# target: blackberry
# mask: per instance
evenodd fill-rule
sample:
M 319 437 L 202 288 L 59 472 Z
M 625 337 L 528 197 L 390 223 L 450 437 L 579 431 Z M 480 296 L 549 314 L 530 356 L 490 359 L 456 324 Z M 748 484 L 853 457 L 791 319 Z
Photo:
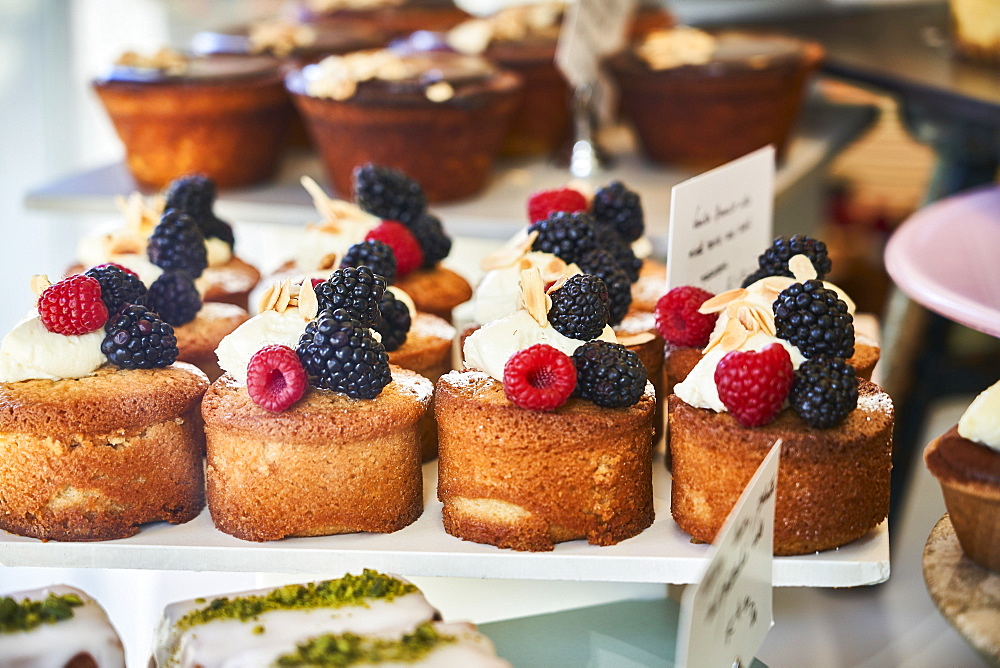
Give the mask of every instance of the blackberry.
M 446 235 L 439 219 L 434 215 L 427 213 L 423 213 L 407 226 L 421 247 L 424 255 L 423 268 L 431 268 L 450 254 L 452 239 Z
M 596 340 L 581 345 L 574 353 L 573 358 L 577 373 L 576 394 L 600 406 L 612 408 L 631 406 L 638 402 L 645 389 L 647 378 L 647 370 L 636 354 L 620 344 Z
M 407 305 L 396 297 L 391 291 L 387 290 L 382 297 L 379 304 L 380 317 L 373 328 L 382 336 L 381 342 L 387 351 L 393 351 L 399 348 L 405 342 L 411 326 L 411 317 Z
M 110 263 L 93 267 L 84 271 L 85 275 L 95 278 L 101 284 L 101 298 L 107 308 L 110 317 L 116 313 L 123 304 L 144 304 L 147 291 L 146 287 L 137 276 L 118 265 Z
M 795 412 L 812 427 L 824 429 L 832 427 L 839 423 L 857 406 L 858 396 L 857 376 L 854 367 L 839 358 L 829 358 L 821 356 L 806 361 L 795 371 L 792 385 L 789 395 L 789 403 Z
M 585 341 L 598 338 L 608 323 L 608 292 L 602 279 L 589 274 L 573 275 L 559 288 L 550 293 L 551 307 L 548 312 L 548 320 L 555 330 L 566 337 Z
M 549 217 L 532 225 L 528 231 L 538 231 L 539 235 L 532 246 L 532 250 L 553 253 L 567 263 L 575 263 L 587 252 L 596 248 L 597 241 L 593 226 L 593 220 L 589 214 L 581 213 L 553 212 Z
M 166 322 L 175 328 L 193 320 L 202 306 L 202 301 L 193 279 L 184 272 L 172 272 L 168 271 L 160 275 L 153 283 L 148 290 L 146 302 L 149 309 L 155 312 Z
M 386 281 L 382 276 L 375 274 L 369 266 L 345 267 L 337 270 L 325 281 L 315 287 L 319 310 L 330 310 L 345 309 L 365 327 L 373 327 L 379 318 L 379 303 L 386 288 Z
M 765 270 L 759 268 L 744 278 L 741 284 L 741 288 L 745 288 L 762 279 L 772 275 Z
M 355 168 L 353 175 L 354 198 L 358 206 L 365 211 L 386 220 L 393 220 L 408 225 L 414 222 L 426 209 L 426 197 L 419 184 L 414 181 L 398 170 L 369 163 Z
M 595 225 L 594 229 L 597 240 L 597 247 L 610 253 L 625 272 L 628 279 L 632 284 L 639 279 L 639 272 L 642 266 L 642 260 L 637 257 L 632 249 L 631 245 L 626 242 L 611 228 L 607 226 Z
M 207 266 L 207 253 L 203 235 L 192 217 L 177 210 L 167 210 L 149 238 L 147 252 L 149 258 L 152 263 L 165 270 L 185 271 L 195 278 L 199 277 Z
M 591 213 L 599 226 L 608 226 L 615 230 L 625 242 L 630 243 L 640 238 L 644 232 L 644 215 L 639 195 L 625 187 L 620 181 L 613 181 L 608 185 L 598 190 L 591 204 Z
M 178 350 L 173 328 L 156 314 L 143 306 L 126 304 L 117 314 L 110 319 L 105 327 L 106 335 L 101 345 L 101 351 L 113 365 L 128 369 L 142 369 L 168 366 L 177 359 Z
M 307 324 L 305 332 L 301 335 L 296 352 L 314 387 L 335 391 L 357 399 L 374 399 L 391 380 L 391 373 L 388 362 L 388 354 L 382 344 L 375 339 L 370 330 L 363 325 L 344 309 L 321 311 L 315 319 Z
M 371 268 L 374 273 L 383 277 L 387 285 L 394 284 L 397 273 L 397 263 L 395 255 L 391 247 L 382 241 L 373 239 L 361 242 L 350 246 L 341 262 L 341 267 L 354 267 L 367 266 Z
M 758 264 L 764 276 L 779 276 L 794 277 L 788 266 L 789 261 L 794 255 L 803 254 L 810 259 L 817 273 L 817 277 L 820 281 L 828 274 L 831 268 L 831 264 L 825 243 L 804 235 L 794 235 L 790 237 L 783 236 L 775 238 L 771 246 L 762 254 L 758 258 Z
M 847 359 L 853 355 L 855 338 L 852 317 L 845 302 L 839 298 L 836 292 L 826 288 L 821 280 L 811 280 L 793 284 L 780 293 L 773 306 L 777 336 L 790 342 L 808 359 L 823 355 Z
M 189 215 L 194 219 L 205 238 L 216 237 L 223 241 L 232 248 L 234 244 L 233 228 L 214 214 L 213 208 L 216 197 L 215 182 L 206 176 L 199 174 L 193 174 L 176 179 L 171 183 L 166 196 L 165 209 L 174 209 Z
M 609 314 L 608 323 L 614 326 L 618 325 L 628 312 L 632 301 L 631 284 L 625 272 L 620 266 L 614 257 L 607 251 L 598 249 L 587 252 L 579 259 L 578 264 L 583 272 L 594 275 L 602 279 L 607 289 L 609 298 Z

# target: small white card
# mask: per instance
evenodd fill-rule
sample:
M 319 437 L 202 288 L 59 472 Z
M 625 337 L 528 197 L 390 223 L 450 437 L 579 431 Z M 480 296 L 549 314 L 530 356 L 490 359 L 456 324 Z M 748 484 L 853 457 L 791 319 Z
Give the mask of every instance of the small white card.
M 568 5 L 557 45 L 555 61 L 572 86 L 578 88 L 597 84 L 599 77 L 599 65 L 602 58 L 623 48 L 626 41 L 626 34 L 636 0 L 579 0 Z
M 667 289 L 685 285 L 697 286 L 716 294 L 739 287 L 743 279 L 757 268 L 757 258 L 772 242 L 775 169 L 775 148 L 769 145 L 731 162 L 676 185 L 672 190 L 668 240 Z
M 688 586 L 682 598 L 677 636 L 677 666 L 715 668 L 722 666 L 749 665 L 773 623 L 772 606 L 773 529 L 777 478 L 781 444 L 778 440 L 751 479 L 723 526 L 709 552 L 711 559 L 699 584 Z

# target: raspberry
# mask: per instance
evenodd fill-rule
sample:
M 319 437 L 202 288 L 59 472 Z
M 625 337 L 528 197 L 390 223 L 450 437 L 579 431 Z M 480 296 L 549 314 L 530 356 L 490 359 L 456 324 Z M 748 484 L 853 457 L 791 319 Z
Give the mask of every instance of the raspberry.
M 718 362 L 714 376 L 720 399 L 736 420 L 746 427 L 762 426 L 770 422 L 778 415 L 789 392 L 793 378 L 793 366 L 788 351 L 781 345 L 774 342 L 760 351 L 730 351 Z
M 719 314 L 703 314 L 698 312 L 699 307 L 714 295 L 702 289 L 692 286 L 680 286 L 673 289 L 658 299 L 655 309 L 655 322 L 658 330 L 665 341 L 676 346 L 694 347 L 703 348 L 708 342 L 717 320 Z
M 557 256 L 567 263 L 576 263 L 585 253 L 596 248 L 596 236 L 592 226 L 593 220 L 587 213 L 552 212 L 549 217 L 529 226 L 529 232 L 538 230 L 539 234 L 532 246 L 532 250 L 551 253 Z
M 587 210 L 588 206 L 586 198 L 578 191 L 568 188 L 560 188 L 549 190 L 539 191 L 531 195 L 528 201 L 528 213 L 530 222 L 534 223 L 546 219 L 552 212 L 560 211 L 573 213 Z
M 636 353 L 627 349 L 623 345 L 595 339 L 580 346 L 573 354 L 573 359 L 578 375 L 577 395 L 600 406 L 611 408 L 631 406 L 638 402 L 645 390 L 648 377 L 648 372 Z
M 560 288 L 550 292 L 551 306 L 547 315 L 550 323 L 555 330 L 565 337 L 586 341 L 599 337 L 608 323 L 608 291 L 602 279 L 589 274 L 571 275 Z
M 419 184 L 398 170 L 369 163 L 355 168 L 353 178 L 354 199 L 361 209 L 380 218 L 398 221 L 404 224 L 409 224 L 416 220 L 426 209 L 426 197 Z
M 625 242 L 631 242 L 640 238 L 644 231 L 644 213 L 639 195 L 625 187 L 620 181 L 613 181 L 608 185 L 598 190 L 591 205 L 591 212 L 598 226 L 607 226 L 615 229 Z
M 108 263 L 89 268 L 84 274 L 97 279 L 101 286 L 101 298 L 107 308 L 109 315 L 117 312 L 124 303 L 144 304 L 147 291 L 146 287 L 134 272 L 122 266 L 112 263 Z
M 801 418 L 814 428 L 830 428 L 841 422 L 857 406 L 858 396 L 857 376 L 853 366 L 838 358 L 817 357 L 806 361 L 795 371 L 794 378 L 789 396 L 789 404 Z
M 821 355 L 846 359 L 853 355 L 855 340 L 853 321 L 846 304 L 834 290 L 827 289 L 821 280 L 809 280 L 803 283 L 794 283 L 779 294 L 772 306 L 777 336 L 791 343 L 808 359 Z
M 530 410 L 551 411 L 563 405 L 572 394 L 576 385 L 576 371 L 571 358 L 555 348 L 546 344 L 536 344 L 512 355 L 505 364 L 503 383 L 505 395 L 509 401 L 519 407 Z
M 101 298 L 101 285 L 97 279 L 83 274 L 76 274 L 61 280 L 45 289 L 39 298 L 37 305 L 40 319 L 48 331 L 64 335 L 80 335 L 95 331 L 103 326 L 108 318 L 108 310 Z
M 411 232 L 401 223 L 391 220 L 385 220 L 366 235 L 366 240 L 379 240 L 391 247 L 397 261 L 397 277 L 402 277 L 421 267 L 424 262 L 424 254 L 419 244 Z
M 249 362 L 247 370 L 247 390 L 252 401 L 269 412 L 280 412 L 287 409 L 303 396 L 307 383 L 307 376 L 297 354 L 292 348 L 282 345 L 269 345 L 255 352 Z

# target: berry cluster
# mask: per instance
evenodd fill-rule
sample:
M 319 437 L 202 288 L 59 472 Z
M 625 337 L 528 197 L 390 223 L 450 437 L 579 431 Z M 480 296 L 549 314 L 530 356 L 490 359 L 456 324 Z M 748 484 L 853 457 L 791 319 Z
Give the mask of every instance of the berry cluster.
M 571 357 L 546 344 L 537 344 L 516 353 L 505 363 L 503 383 L 505 395 L 515 405 L 530 410 L 551 411 L 561 406 L 574 394 L 603 407 L 627 407 L 637 403 L 645 389 L 647 378 L 646 369 L 635 353 L 618 344 L 595 340 L 581 345 Z
M 369 163 L 355 169 L 353 175 L 354 199 L 361 209 L 386 221 L 380 228 L 391 222 L 397 226 L 375 231 L 366 238 L 380 240 L 391 246 L 396 255 L 399 276 L 404 276 L 414 270 L 433 267 L 450 253 L 452 240 L 446 235 L 439 219 L 427 211 L 427 199 L 420 185 L 398 170 Z

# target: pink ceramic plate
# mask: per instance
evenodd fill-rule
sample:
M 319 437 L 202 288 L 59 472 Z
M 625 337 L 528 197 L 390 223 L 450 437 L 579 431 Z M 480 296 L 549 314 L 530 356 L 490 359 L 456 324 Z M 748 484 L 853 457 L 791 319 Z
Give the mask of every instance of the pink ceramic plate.
M 899 287 L 914 300 L 935 312 L 959 323 L 1000 338 L 1000 187 L 992 186 L 939 201 L 914 213 L 890 239 L 886 249 L 885 260 L 888 272 Z

